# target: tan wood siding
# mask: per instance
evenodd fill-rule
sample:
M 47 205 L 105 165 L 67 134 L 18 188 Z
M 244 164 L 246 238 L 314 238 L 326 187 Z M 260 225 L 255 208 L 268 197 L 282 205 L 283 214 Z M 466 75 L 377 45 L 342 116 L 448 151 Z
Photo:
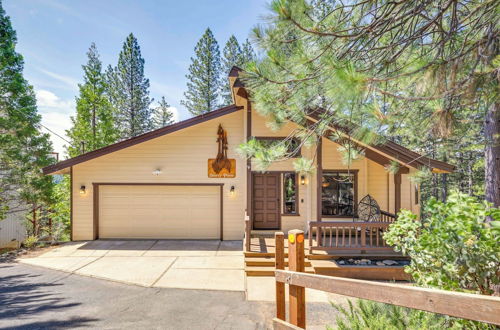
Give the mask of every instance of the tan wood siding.
M 74 166 L 74 173 L 73 202 L 74 208 L 73 218 L 74 240 L 88 240 L 93 239 L 93 196 L 92 184 L 102 182 L 118 183 L 123 182 L 148 183 L 223 183 L 223 193 L 224 239 L 241 239 L 243 235 L 245 202 L 246 162 L 237 155 L 236 147 L 244 141 L 244 111 L 238 111 L 227 115 L 115 152 Z M 227 131 L 229 148 L 227 157 L 236 159 L 236 178 L 228 179 L 222 179 L 208 178 L 207 169 L 207 159 L 216 157 L 217 151 L 216 134 L 219 123 Z M 79 194 L 80 185 L 86 185 L 86 191 L 84 195 Z M 157 167 L 163 172 L 158 176 L 151 174 Z M 231 196 L 230 189 L 234 184 L 236 192 Z
M 122 185 L 116 186 L 102 185 L 99 189 L 99 238 L 142 238 L 187 239 L 218 239 L 220 235 L 220 188 L 216 186 L 160 186 L 140 185 L 126 186 Z

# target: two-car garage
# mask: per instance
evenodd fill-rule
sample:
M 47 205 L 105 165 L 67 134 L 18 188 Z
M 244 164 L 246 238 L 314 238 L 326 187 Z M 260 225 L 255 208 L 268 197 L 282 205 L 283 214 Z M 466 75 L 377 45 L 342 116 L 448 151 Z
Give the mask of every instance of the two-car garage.
M 95 184 L 97 206 L 95 224 L 99 238 L 147 238 L 170 239 L 221 239 L 222 227 L 222 186 L 217 184 L 149 184 L 145 183 L 133 184 L 110 184 Z

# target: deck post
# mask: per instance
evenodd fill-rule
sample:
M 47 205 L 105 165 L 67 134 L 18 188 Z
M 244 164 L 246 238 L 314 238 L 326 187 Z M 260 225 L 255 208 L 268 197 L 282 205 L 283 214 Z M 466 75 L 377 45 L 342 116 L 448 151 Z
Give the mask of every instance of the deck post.
M 320 136 L 317 146 L 316 158 L 317 166 L 317 192 L 316 196 L 317 200 L 317 221 L 320 222 L 322 221 L 322 181 L 323 177 L 322 160 L 322 136 Z M 322 238 L 321 227 L 317 227 L 316 232 L 316 238 L 318 246 L 322 246 Z
M 297 272 L 305 272 L 304 233 L 302 230 L 293 230 L 288 232 L 288 236 L 289 270 Z M 289 285 L 289 313 L 290 323 L 301 328 L 305 328 L 306 323 L 305 308 L 305 289 L 306 288 L 294 285 Z
M 401 178 L 402 180 L 401 173 L 399 172 L 395 174 L 394 175 L 394 179 L 395 191 L 394 189 L 395 195 L 395 210 L 394 214 L 398 214 L 401 208 Z
M 275 232 L 275 270 L 285 270 L 285 257 L 284 236 L 284 232 Z M 276 317 L 281 320 L 286 321 L 286 314 L 285 291 L 285 283 L 279 282 L 276 281 Z

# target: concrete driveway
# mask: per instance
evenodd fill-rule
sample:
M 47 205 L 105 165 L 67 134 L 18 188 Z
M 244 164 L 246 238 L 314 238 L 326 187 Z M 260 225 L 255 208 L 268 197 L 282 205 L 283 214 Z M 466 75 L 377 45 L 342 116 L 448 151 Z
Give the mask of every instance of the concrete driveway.
M 18 259 L 21 263 L 44 267 L 70 273 L 148 287 L 218 290 L 231 291 L 245 291 L 244 260 L 241 241 L 189 240 L 98 240 L 85 242 L 72 242 L 64 244 L 38 256 Z

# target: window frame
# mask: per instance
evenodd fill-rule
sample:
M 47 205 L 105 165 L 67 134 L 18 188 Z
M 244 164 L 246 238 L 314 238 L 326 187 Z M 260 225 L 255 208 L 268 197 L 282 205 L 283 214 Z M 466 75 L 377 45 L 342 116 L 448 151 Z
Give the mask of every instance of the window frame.
M 282 194 L 282 210 L 281 215 L 284 216 L 300 216 L 299 209 L 299 178 L 298 173 L 297 173 L 293 171 L 283 171 L 282 174 L 281 184 Z M 295 213 L 287 213 L 286 210 L 286 200 L 285 195 L 286 191 L 285 182 L 285 175 L 288 174 L 293 174 L 295 177 Z
M 359 169 L 353 169 L 349 170 L 345 169 L 329 169 L 322 171 L 322 179 L 325 174 L 334 173 L 348 173 L 352 175 L 354 179 L 353 188 L 354 192 L 353 197 L 353 215 L 327 215 L 323 214 L 323 188 L 321 185 L 321 196 L 318 197 L 321 199 L 321 218 L 358 218 L 357 210 L 358 212 L 358 175 Z M 323 182 L 319 182 L 320 186 Z
M 253 136 L 252 138 L 256 139 L 258 141 L 281 141 L 288 138 L 289 137 L 284 136 L 280 137 L 262 136 Z M 301 148 L 290 158 L 299 158 L 302 156 L 301 152 L 302 152 Z M 300 142 L 298 138 L 292 138 L 292 140 L 296 141 L 299 145 L 300 143 Z

